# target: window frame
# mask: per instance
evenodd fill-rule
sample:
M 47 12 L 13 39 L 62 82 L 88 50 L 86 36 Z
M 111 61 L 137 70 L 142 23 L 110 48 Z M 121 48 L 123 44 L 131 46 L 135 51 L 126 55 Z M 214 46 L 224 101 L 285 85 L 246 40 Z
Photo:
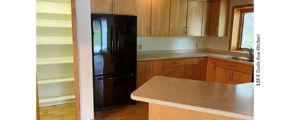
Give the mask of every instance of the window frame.
M 253 13 L 254 11 L 254 4 L 246 4 L 244 5 L 236 5 L 231 7 L 230 12 L 230 17 L 229 36 L 229 45 L 228 50 L 231 51 L 244 51 L 244 49 L 241 49 L 240 46 L 238 48 L 238 44 L 240 44 L 241 38 L 240 36 L 242 35 L 241 32 L 243 32 L 239 29 L 242 27 L 240 23 L 241 23 L 240 21 L 244 19 L 241 19 L 241 14 L 240 14 L 242 9 L 253 9 Z
M 244 17 L 245 13 L 249 13 L 253 12 L 254 14 L 254 10 L 253 6 L 248 7 L 238 8 L 239 10 L 240 8 L 240 15 L 239 26 L 238 31 L 237 46 L 237 50 L 242 51 L 246 49 L 241 47 L 242 39 L 243 26 L 244 22 Z

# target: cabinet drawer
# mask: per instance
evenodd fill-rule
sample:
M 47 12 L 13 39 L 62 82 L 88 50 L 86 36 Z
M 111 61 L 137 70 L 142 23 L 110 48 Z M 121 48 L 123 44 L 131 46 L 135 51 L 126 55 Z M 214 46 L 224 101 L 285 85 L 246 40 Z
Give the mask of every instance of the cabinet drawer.
M 163 67 L 163 74 L 164 76 L 179 77 L 184 77 L 185 73 L 185 65 L 179 65 L 177 66 L 171 66 Z
M 167 60 L 163 60 L 163 66 L 172 66 L 181 65 L 185 65 L 186 60 L 184 59 L 171 59 Z
M 227 61 L 219 60 L 215 60 L 216 62 L 215 61 L 216 66 L 219 66 L 229 69 L 236 71 L 242 72 L 245 73 L 252 74 L 253 71 L 252 66 L 248 65 L 246 65 L 238 63 Z
M 186 59 L 186 64 L 197 64 L 198 62 L 198 58 L 190 58 Z
M 197 78 L 197 65 L 195 64 L 189 64 L 191 65 L 186 65 L 185 70 L 185 78 L 192 79 L 196 80 Z

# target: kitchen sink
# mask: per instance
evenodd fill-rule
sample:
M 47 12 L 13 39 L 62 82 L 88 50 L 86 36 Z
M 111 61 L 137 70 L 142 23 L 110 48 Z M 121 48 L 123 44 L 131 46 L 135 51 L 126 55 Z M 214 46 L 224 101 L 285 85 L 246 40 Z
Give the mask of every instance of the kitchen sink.
M 229 56 L 230 59 L 242 61 L 249 62 L 253 62 L 253 60 L 248 59 L 250 58 L 244 57 L 231 56 L 230 58 Z

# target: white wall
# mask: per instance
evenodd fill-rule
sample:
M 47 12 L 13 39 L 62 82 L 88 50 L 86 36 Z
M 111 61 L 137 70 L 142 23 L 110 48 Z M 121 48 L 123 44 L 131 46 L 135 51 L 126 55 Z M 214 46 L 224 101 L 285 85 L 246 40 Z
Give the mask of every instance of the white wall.
M 229 46 L 229 41 L 228 37 L 204 37 L 203 40 L 204 38 L 207 42 L 206 48 L 214 49 L 223 50 L 227 51 Z
M 94 119 L 94 111 L 93 94 L 92 63 L 92 58 L 91 37 L 91 28 L 90 17 L 91 13 L 90 6 L 90 0 L 76 0 L 76 14 L 77 34 L 78 48 L 79 78 L 80 98 L 80 119 L 83 120 L 90 120 Z
M 206 46 L 206 41 L 201 38 L 203 37 L 138 37 L 137 40 L 137 45 L 142 45 L 142 50 L 139 49 L 138 51 L 146 51 L 163 50 L 177 50 L 192 49 L 196 49 L 196 47 L 200 48 L 204 48 L 205 44 Z

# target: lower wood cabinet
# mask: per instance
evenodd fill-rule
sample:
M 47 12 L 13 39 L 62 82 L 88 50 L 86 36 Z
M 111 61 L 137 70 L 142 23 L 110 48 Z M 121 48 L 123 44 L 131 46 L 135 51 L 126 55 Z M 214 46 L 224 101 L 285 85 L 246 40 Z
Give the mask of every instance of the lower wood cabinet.
M 215 59 L 209 59 L 208 61 L 207 80 L 208 81 L 221 83 L 232 84 L 237 84 L 251 82 L 252 80 L 252 78 L 253 66 L 240 63 Z
M 188 64 L 190 65 L 186 65 L 185 70 L 185 78 L 192 79 L 196 80 L 198 75 L 197 72 L 198 74 L 197 64 Z
M 191 58 L 187 58 L 169 59 L 160 60 L 144 61 L 139 61 L 137 64 L 137 87 L 139 87 L 154 76 L 162 76 L 182 78 L 197 80 L 207 81 L 214 82 L 229 84 L 237 84 L 251 82 L 252 80 L 253 67 L 252 65 L 235 62 L 224 60 L 208 57 L 195 57 Z
M 137 79 L 136 84 L 137 88 L 139 87 L 147 81 L 152 77 L 157 75 L 161 76 L 162 74 L 162 61 L 160 60 L 156 60 L 158 61 L 143 61 L 137 62 Z

